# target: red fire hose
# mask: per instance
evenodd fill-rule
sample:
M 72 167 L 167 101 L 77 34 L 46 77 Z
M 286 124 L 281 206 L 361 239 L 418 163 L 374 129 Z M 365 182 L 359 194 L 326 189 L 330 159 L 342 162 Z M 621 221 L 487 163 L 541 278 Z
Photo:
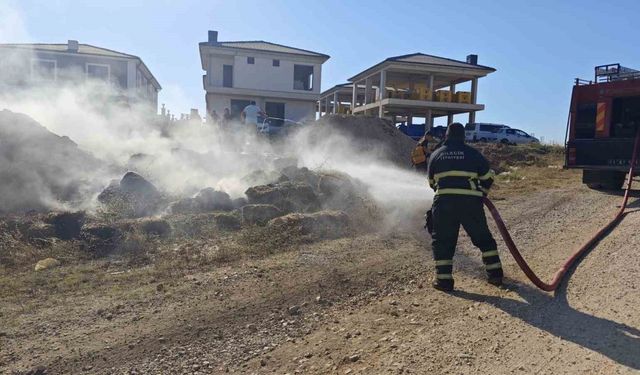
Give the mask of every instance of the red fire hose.
M 557 288 L 565 274 L 574 263 L 578 259 L 589 249 L 596 243 L 602 239 L 623 217 L 627 204 L 632 183 L 634 169 L 637 161 L 638 152 L 640 141 L 640 129 L 636 134 L 628 176 L 628 180 L 624 195 L 623 202 L 620 209 L 610 222 L 603 227 L 590 239 L 567 259 L 560 269 L 556 272 L 551 282 L 547 284 L 538 277 L 529 266 L 518 250 L 508 231 L 504 222 L 496 208 L 488 198 L 484 198 L 484 204 L 489 210 L 494 220 L 507 247 L 519 266 L 530 280 L 539 288 L 545 291 L 553 291 Z

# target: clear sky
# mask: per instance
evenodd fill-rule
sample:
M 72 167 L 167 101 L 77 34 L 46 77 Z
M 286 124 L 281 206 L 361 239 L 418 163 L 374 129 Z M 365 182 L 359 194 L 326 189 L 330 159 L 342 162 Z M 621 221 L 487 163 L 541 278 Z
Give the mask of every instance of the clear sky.
M 479 101 L 487 106 L 477 117 L 478 121 L 503 123 L 531 132 L 548 140 L 563 141 L 572 84 L 574 77 L 591 79 L 594 65 L 619 62 L 627 67 L 640 68 L 638 37 L 640 30 L 640 1 L 630 0 L 609 2 L 590 0 L 556 1 L 493 0 L 481 1 L 369 1 L 327 0 L 320 1 L 272 0 L 254 1 L 226 0 L 145 1 L 125 0 L 98 1 L 32 0 L 0 0 L 0 42 L 43 42 L 60 43 L 70 39 L 141 56 L 163 87 L 159 100 L 174 112 L 188 112 L 188 108 L 205 108 L 197 42 L 206 41 L 208 30 L 218 30 L 220 40 L 264 40 L 329 54 L 332 58 L 323 66 L 322 85 L 323 90 L 390 56 L 419 52 L 463 60 L 470 53 L 479 54 L 479 63 L 495 67 L 498 71 L 479 81 Z

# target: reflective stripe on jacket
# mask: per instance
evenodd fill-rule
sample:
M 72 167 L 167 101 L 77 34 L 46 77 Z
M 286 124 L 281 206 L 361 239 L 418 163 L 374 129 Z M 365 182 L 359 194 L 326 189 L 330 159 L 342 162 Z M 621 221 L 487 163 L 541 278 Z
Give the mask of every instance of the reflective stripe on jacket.
M 487 193 L 493 182 L 494 172 L 490 170 L 488 161 L 480 152 L 460 141 L 448 140 L 430 156 L 428 172 L 430 186 L 436 191 L 436 195 L 450 194 L 455 195 L 468 195 L 480 197 Z

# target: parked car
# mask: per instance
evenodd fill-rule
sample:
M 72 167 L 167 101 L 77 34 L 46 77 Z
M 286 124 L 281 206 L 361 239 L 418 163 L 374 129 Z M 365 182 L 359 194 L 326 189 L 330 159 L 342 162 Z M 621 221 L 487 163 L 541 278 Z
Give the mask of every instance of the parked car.
M 499 142 L 506 144 L 515 144 L 538 143 L 539 140 L 523 131 L 518 129 L 507 128 L 503 128 L 498 131 L 497 136 Z
M 286 136 L 290 132 L 302 126 L 302 123 L 286 119 L 270 117 L 268 117 L 258 124 L 257 132 L 271 137 L 278 136 Z
M 403 123 L 397 126 L 397 127 L 400 131 L 408 136 L 414 140 L 417 141 L 424 135 L 425 131 L 425 124 L 412 124 L 406 125 Z
M 402 124 L 397 126 L 400 131 L 416 141 L 419 141 L 425 134 L 425 124 L 414 124 L 406 125 Z M 434 126 L 430 131 L 431 135 L 437 138 L 444 139 L 446 131 L 446 127 L 442 126 Z
M 474 142 L 480 141 L 481 142 L 489 142 L 498 140 L 497 134 L 501 129 L 510 128 L 507 126 L 502 124 L 480 123 L 468 123 L 465 127 L 465 137 L 467 141 Z

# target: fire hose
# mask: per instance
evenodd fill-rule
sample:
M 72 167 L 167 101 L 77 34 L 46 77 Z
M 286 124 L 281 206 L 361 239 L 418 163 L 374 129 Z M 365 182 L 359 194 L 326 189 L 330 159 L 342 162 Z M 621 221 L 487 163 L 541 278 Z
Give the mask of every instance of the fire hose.
M 541 280 L 530 267 L 522 256 L 510 235 L 503 220 L 495 206 L 488 198 L 484 198 L 484 204 L 490 212 L 507 247 L 519 266 L 528 278 L 539 288 L 545 291 L 554 291 L 559 285 L 564 276 L 574 263 L 587 251 L 595 244 L 601 240 L 623 218 L 631 189 L 640 141 L 640 129 L 636 134 L 627 180 L 627 185 L 625 189 L 622 205 L 616 215 L 591 238 L 568 258 L 560 268 L 554 275 L 550 283 L 546 283 Z

